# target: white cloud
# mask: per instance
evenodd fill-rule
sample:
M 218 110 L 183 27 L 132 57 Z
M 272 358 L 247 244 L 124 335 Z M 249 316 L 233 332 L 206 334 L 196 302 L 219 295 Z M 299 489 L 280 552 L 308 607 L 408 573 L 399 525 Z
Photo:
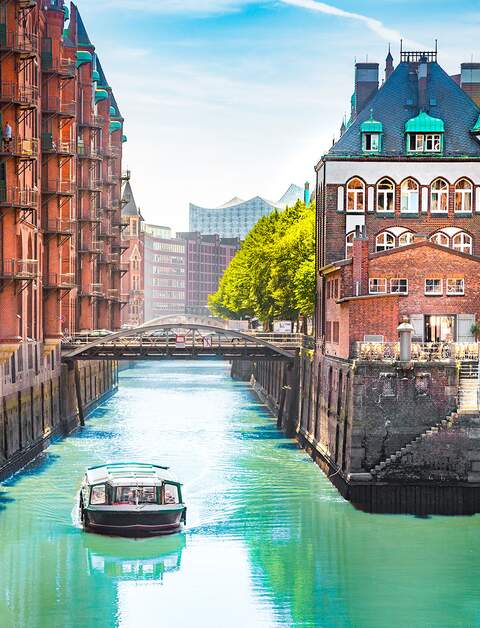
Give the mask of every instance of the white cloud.
M 344 10 L 317 0 L 280 0 L 285 4 L 294 6 L 335 16 L 363 22 L 368 28 L 384 40 L 391 42 L 398 41 L 403 38 L 406 43 L 417 49 L 427 49 L 423 45 L 403 37 L 401 33 L 384 25 L 380 20 L 356 13 Z

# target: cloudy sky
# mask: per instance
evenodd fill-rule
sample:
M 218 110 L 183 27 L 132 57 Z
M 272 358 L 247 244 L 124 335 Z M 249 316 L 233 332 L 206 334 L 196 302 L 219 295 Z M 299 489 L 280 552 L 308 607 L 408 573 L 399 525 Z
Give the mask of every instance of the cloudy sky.
M 439 40 L 439 62 L 451 73 L 457 72 L 461 61 L 480 60 L 480 0 L 332 0 L 327 3 L 314 0 L 78 0 L 78 5 L 126 121 L 125 130 L 128 137 L 123 165 L 131 170 L 135 196 L 147 221 L 171 226 L 179 231 L 188 228 L 188 201 L 205 206 L 216 206 L 236 195 L 246 199 L 258 194 L 272 200 L 279 198 L 291 182 L 314 181 L 314 165 L 333 141 L 352 93 L 354 60 L 380 61 L 382 71 L 389 41 L 396 61 L 401 36 L 413 47 L 433 47 L 435 38 Z

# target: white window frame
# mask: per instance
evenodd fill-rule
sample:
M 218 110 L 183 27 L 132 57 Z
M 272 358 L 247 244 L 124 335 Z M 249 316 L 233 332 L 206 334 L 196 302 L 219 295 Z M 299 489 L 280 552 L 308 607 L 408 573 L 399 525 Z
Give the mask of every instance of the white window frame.
M 363 148 L 364 152 L 378 153 L 380 150 L 380 134 L 374 132 L 370 133 L 366 131 L 363 135 Z M 367 148 L 367 136 L 370 140 L 370 148 Z M 374 146 L 375 142 L 377 144 Z
M 347 183 L 346 190 L 346 211 L 352 213 L 356 212 L 359 213 L 364 213 L 365 211 L 366 194 L 365 193 L 365 185 L 363 181 L 358 177 L 354 177 Z M 351 188 L 350 186 L 354 181 L 358 181 L 362 184 L 360 188 Z M 353 195 L 353 208 L 350 207 L 349 198 L 350 193 Z M 359 209 L 359 198 L 361 198 L 361 203 L 362 207 Z
M 382 213 L 386 213 L 393 214 L 395 211 L 395 183 L 388 178 L 383 178 L 378 182 L 377 187 L 377 212 Z M 388 188 L 381 188 L 380 185 L 388 183 L 392 187 Z M 387 209 L 388 205 L 388 199 L 391 198 L 392 209 Z M 381 200 L 384 206 L 385 207 L 381 208 Z
M 355 236 L 355 232 L 353 231 L 345 235 L 345 259 L 347 259 L 353 257 L 353 241 Z M 348 240 L 350 239 L 351 241 Z
M 393 278 L 391 279 L 390 280 L 390 293 L 395 294 L 407 295 L 409 286 L 408 283 L 409 283 L 407 278 Z M 393 282 L 405 282 L 405 288 L 402 290 L 393 288 Z
M 430 133 L 425 135 L 424 148 L 425 152 L 441 152 L 441 134 L 435 133 Z M 432 146 L 429 148 L 429 144 Z
M 419 208 L 419 185 L 413 178 L 409 177 L 403 181 L 400 187 L 400 212 L 406 214 L 418 214 Z M 408 184 L 411 180 L 416 186 L 414 190 L 408 188 Z M 406 205 L 404 205 L 404 200 L 407 199 Z
M 463 178 L 457 182 L 455 186 L 455 198 L 454 209 L 456 213 L 466 213 L 471 214 L 473 210 L 473 184 L 467 179 Z M 467 183 L 468 188 L 459 188 L 459 185 L 463 182 Z M 458 197 L 460 197 L 460 207 L 458 207 L 457 202 Z M 467 203 L 468 198 L 469 209 L 465 207 Z
M 446 248 L 451 248 L 451 244 L 449 236 L 445 233 L 441 231 L 434 233 L 430 238 L 431 241 L 436 244 L 440 246 L 442 246 Z M 446 244 L 439 242 L 435 241 L 438 239 L 444 239 L 446 240 Z
M 395 236 L 391 233 L 387 231 L 383 231 L 376 236 L 375 243 L 375 251 L 377 252 L 381 252 L 389 250 L 396 248 L 396 243 Z M 379 244 L 379 238 L 380 238 L 383 237 L 385 241 L 388 238 L 392 238 L 393 242 L 393 246 L 388 246 Z M 383 248 L 379 249 L 379 246 L 383 246 Z
M 430 212 L 433 214 L 440 214 L 444 215 L 448 214 L 449 200 L 449 186 L 447 181 L 441 178 L 439 178 L 432 182 L 431 187 L 431 193 L 430 191 L 431 201 Z M 446 185 L 444 188 L 438 189 L 434 188 L 435 184 L 440 182 Z M 446 209 L 441 209 L 442 203 L 442 198 L 445 198 L 445 205 Z
M 369 281 L 369 294 L 386 294 L 387 292 L 387 280 L 384 278 L 370 278 Z M 383 289 L 379 287 L 379 289 L 375 290 L 373 288 L 373 282 L 378 282 L 383 284 Z
M 467 233 L 462 231 L 456 234 L 452 237 L 452 249 L 460 252 L 472 255 L 473 251 L 473 238 Z M 456 244 L 456 239 L 460 239 L 460 244 Z
M 443 296 L 443 280 L 440 278 L 430 277 L 425 279 L 424 292 L 425 296 Z M 434 291 L 431 291 L 427 290 L 427 282 L 429 282 L 430 281 L 434 281 L 439 282 L 439 286 L 438 290 Z
M 398 238 L 398 245 L 399 247 L 411 245 L 414 241 L 414 233 L 410 231 L 405 231 L 405 232 L 399 235 Z M 408 238 L 408 242 L 402 242 L 402 238 Z
M 446 296 L 465 296 L 465 282 L 464 278 L 447 278 L 446 283 Z M 451 284 L 456 285 L 456 282 L 461 282 L 461 288 L 459 291 L 455 290 L 451 290 Z

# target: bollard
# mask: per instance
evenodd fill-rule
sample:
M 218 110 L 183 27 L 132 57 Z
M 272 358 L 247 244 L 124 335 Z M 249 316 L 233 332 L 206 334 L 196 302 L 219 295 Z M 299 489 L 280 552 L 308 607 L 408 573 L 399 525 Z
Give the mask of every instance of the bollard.
M 412 339 L 414 328 L 409 321 L 408 318 L 404 317 L 403 322 L 396 328 L 399 334 L 400 350 L 400 361 L 407 363 L 411 361 L 412 345 Z

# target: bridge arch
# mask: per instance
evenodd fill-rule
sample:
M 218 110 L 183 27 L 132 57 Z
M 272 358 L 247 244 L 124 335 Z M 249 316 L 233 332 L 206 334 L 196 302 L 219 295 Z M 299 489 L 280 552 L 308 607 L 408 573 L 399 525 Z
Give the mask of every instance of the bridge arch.
M 90 342 L 80 343 L 77 344 L 81 345 L 75 348 L 75 342 L 67 344 L 68 350 L 62 355 L 62 359 L 66 361 L 70 361 L 86 357 L 93 349 L 105 346 L 115 346 L 116 341 L 132 337 L 142 337 L 154 334 L 154 332 L 162 330 L 183 330 L 195 332 L 203 332 L 240 340 L 251 345 L 261 347 L 268 350 L 273 353 L 293 361 L 296 356 L 295 351 L 288 350 L 279 346 L 274 343 L 249 333 L 240 332 L 209 324 L 197 324 L 190 322 L 180 322 L 177 321 L 149 324 L 145 324 L 133 329 L 124 330 L 96 338 Z

